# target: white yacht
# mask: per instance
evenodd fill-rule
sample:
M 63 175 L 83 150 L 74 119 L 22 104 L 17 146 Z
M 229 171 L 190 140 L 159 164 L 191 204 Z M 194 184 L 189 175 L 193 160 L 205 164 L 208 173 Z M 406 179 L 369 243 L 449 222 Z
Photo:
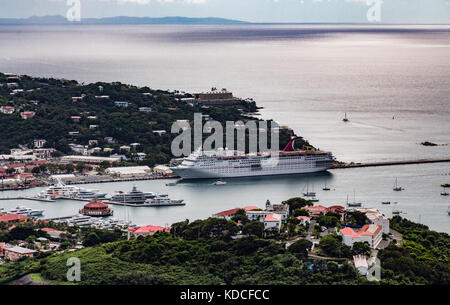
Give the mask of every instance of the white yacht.
M 58 183 L 49 187 L 45 190 L 41 191 L 38 195 L 38 197 L 47 199 L 70 198 L 90 199 L 97 198 L 104 198 L 106 195 L 106 193 L 102 193 L 97 190 L 91 190 L 76 186 L 67 185 L 58 179 Z
M 133 185 L 133 189 L 129 192 L 126 193 L 121 191 L 117 192 L 111 197 L 110 201 L 121 203 L 144 204 L 147 199 L 151 199 L 156 197 L 155 193 L 149 192 L 143 192 L 139 190 L 134 186 Z
M 33 209 L 26 207 L 22 206 L 18 206 L 14 209 L 6 212 L 8 214 L 16 214 L 33 217 L 34 216 L 42 216 L 44 212 L 44 210 L 39 210 Z
M 161 206 L 180 206 L 185 205 L 184 200 L 172 200 L 165 194 L 161 195 L 156 195 L 154 198 L 148 199 L 145 201 L 145 205 L 148 206 L 156 207 Z

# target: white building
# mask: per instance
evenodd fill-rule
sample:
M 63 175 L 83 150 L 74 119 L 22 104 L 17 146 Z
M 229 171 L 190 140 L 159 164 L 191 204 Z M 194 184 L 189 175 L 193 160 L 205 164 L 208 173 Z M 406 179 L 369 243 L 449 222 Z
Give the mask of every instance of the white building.
M 338 234 L 343 237 L 343 243 L 349 247 L 353 247 L 353 244 L 357 242 L 367 242 L 371 248 L 376 249 L 382 239 L 382 226 L 372 224 L 368 225 L 364 225 L 359 231 L 356 231 L 351 228 L 347 227 L 340 230 Z
M 281 228 L 282 220 L 282 215 L 278 214 L 270 214 L 266 216 L 264 220 L 264 228 L 266 229 L 270 229 L 274 228 L 278 230 L 282 229 Z
M 116 162 L 120 162 L 121 160 L 120 158 L 106 157 L 87 156 L 71 155 L 69 156 L 65 156 L 61 157 L 61 160 L 67 162 L 81 162 L 88 163 L 99 164 L 105 161 L 111 163 Z
M 112 176 L 117 176 L 123 178 L 140 177 L 144 177 L 148 175 L 151 171 L 150 167 L 146 166 L 137 166 L 135 167 L 113 167 L 106 169 L 106 173 Z
M 154 166 L 153 170 L 155 173 L 160 174 L 166 175 L 171 174 L 174 172 L 168 167 L 163 165 L 159 165 L 155 167 Z
M 41 148 L 45 145 L 47 141 L 44 139 L 35 139 L 33 142 L 34 149 L 35 148 Z
M 380 212 L 376 209 L 372 208 L 357 208 L 354 210 L 359 212 L 364 213 L 371 223 L 371 224 L 375 224 L 381 226 L 382 226 L 382 230 L 384 234 L 389 234 L 390 232 L 390 222 L 388 218 L 387 218 Z

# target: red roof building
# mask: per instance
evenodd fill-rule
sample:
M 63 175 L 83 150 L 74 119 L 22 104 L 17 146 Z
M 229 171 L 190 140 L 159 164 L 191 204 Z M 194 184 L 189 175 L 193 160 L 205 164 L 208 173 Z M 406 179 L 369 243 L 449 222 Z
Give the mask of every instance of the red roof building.
M 171 227 L 166 228 L 158 226 L 154 226 L 150 225 L 148 226 L 140 227 L 134 230 L 133 229 L 133 234 L 137 236 L 142 235 L 152 235 L 158 232 L 170 232 L 171 228 Z
M 81 214 L 94 217 L 104 217 L 111 216 L 113 215 L 113 211 L 109 208 L 107 204 L 100 202 L 95 201 L 87 204 L 84 207 L 80 212 Z
M 4 222 L 9 223 L 15 223 L 29 220 L 30 218 L 30 217 L 22 215 L 16 214 L 6 214 L 8 215 L 4 215 L 0 216 L 0 223 Z

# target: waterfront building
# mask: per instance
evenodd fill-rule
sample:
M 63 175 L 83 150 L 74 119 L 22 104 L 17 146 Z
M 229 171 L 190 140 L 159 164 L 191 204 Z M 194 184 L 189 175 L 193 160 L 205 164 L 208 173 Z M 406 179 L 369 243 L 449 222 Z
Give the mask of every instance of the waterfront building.
M 102 202 L 94 201 L 84 205 L 83 209 L 80 210 L 80 214 L 93 217 L 106 217 L 111 216 L 113 215 L 113 211 L 109 208 L 107 204 L 106 204 Z
M 65 156 L 61 157 L 61 161 L 66 162 L 81 162 L 86 163 L 99 164 L 105 161 L 112 163 L 115 162 L 121 162 L 120 158 L 106 157 L 89 156 L 69 155 L 70 156 Z
M 196 103 L 204 105 L 218 105 L 235 104 L 239 102 L 239 100 L 235 98 L 234 98 L 232 93 L 227 91 L 224 87 L 221 91 L 217 90 L 218 89 L 214 87 L 208 92 L 194 94 Z
M 367 242 L 370 246 L 370 247 L 374 249 L 378 246 L 382 239 L 382 226 L 372 224 L 368 225 L 364 225 L 358 232 L 353 229 L 348 227 L 340 230 L 338 234 L 343 237 L 343 243 L 348 246 L 353 247 L 354 242 Z
M 150 167 L 146 166 L 137 166 L 133 167 L 111 167 L 106 169 L 105 171 L 108 175 L 115 176 L 123 178 L 141 177 L 145 177 L 148 176 L 151 172 L 152 171 Z
M 173 172 L 169 167 L 162 165 L 157 165 L 157 166 L 153 168 L 153 172 L 157 174 L 166 175 L 174 174 L 173 173 Z

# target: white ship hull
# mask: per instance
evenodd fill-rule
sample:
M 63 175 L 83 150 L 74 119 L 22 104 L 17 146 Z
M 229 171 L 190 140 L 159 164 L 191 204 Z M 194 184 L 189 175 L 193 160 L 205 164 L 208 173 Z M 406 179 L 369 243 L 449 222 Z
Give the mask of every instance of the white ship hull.
M 312 173 L 323 172 L 329 169 L 330 167 L 311 168 L 295 169 L 274 169 L 270 168 L 257 171 L 247 171 L 225 172 L 211 169 L 189 168 L 178 167 L 173 169 L 177 175 L 186 180 L 191 179 L 208 179 L 227 178 L 250 177 L 264 176 L 283 175 L 305 174 Z

